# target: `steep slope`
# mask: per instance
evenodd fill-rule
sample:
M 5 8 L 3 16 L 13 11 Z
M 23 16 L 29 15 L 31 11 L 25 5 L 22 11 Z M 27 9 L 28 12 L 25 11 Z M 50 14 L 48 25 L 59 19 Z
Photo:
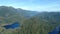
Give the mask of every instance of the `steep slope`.
M 15 22 L 19 22 L 21 26 L 23 23 L 23 21 L 32 17 L 37 14 L 39 13 L 37 12 L 33 12 L 26 10 L 20 9 L 16 9 L 12 7 L 2 6 L 0 6 L 0 34 L 2 31 L 2 34 L 9 34 L 7 33 L 11 34 L 15 33 L 13 34 L 18 34 L 20 31 L 20 27 L 16 29 L 11 30 L 13 29 L 11 29 L 7 30 L 2 27 L 3 26 L 9 24 L 11 24 Z
M 28 18 L 32 17 L 37 14 L 38 14 L 38 12 L 34 12 L 26 10 L 20 9 L 16 9 L 12 7 L 2 6 L 0 6 L 0 23 L 5 21 L 5 23 L 9 23 L 13 20 L 14 21 L 22 21 Z
M 15 21 L 22 20 L 20 19 L 25 18 L 23 16 L 19 14 L 15 8 L 11 7 L 1 6 L 0 9 L 0 23 L 11 23 Z
M 27 10 L 20 9 L 16 9 L 12 7 L 2 6 L 0 6 L 0 34 L 2 31 L 2 34 L 47 34 L 55 28 L 55 27 L 60 25 L 60 12 L 43 12 L 39 13 L 34 11 L 33 13 L 31 10 L 31 12 Z M 20 27 L 16 29 L 12 29 L 6 30 L 7 29 L 3 30 L 1 30 L 5 28 L 1 28 L 3 27 L 1 25 L 13 23 L 18 21 L 20 24 L 21 22 L 21 27 Z
M 21 32 L 23 33 L 20 34 L 47 34 L 52 31 L 55 27 L 60 25 L 60 18 L 59 20 L 60 16 L 60 12 L 43 12 L 29 19 L 24 21 L 24 23 L 21 28 Z

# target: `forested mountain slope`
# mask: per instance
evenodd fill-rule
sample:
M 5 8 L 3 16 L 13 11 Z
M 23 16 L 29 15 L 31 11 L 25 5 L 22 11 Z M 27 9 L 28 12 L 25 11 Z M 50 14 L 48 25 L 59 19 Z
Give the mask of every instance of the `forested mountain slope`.
M 0 6 L 0 33 L 3 34 L 47 34 L 53 30 L 55 28 L 57 28 L 55 27 L 60 25 L 60 12 L 38 12 L 40 13 L 33 11 L 33 12 L 28 10 L 18 9 L 11 7 L 4 6 Z M 13 23 L 16 22 L 20 23 L 21 26 L 19 28 L 15 29 L 5 29 L 1 26 L 8 24 L 12 24 Z
M 50 32 L 55 28 L 60 25 L 60 12 L 43 12 L 39 14 L 23 22 L 25 23 L 21 26 L 24 26 L 20 29 L 22 30 L 22 34 L 48 34 Z
M 23 9 L 16 9 L 12 7 L 7 7 L 7 6 L 0 6 L 0 22 L 4 22 L 4 23 L 10 23 L 11 21 L 21 21 L 24 20 L 25 18 L 31 17 L 39 13 L 37 12 L 34 13 L 34 12 L 28 11 L 28 10 L 23 10 Z M 4 21 L 1 20 L 4 20 Z M 4 21 L 5 21 L 5 22 Z
M 11 28 L 10 30 L 5 30 L 2 26 L 9 24 L 13 24 L 15 22 L 19 22 L 21 26 L 23 23 L 23 21 L 32 17 L 37 14 L 39 13 L 34 11 L 35 12 L 33 12 L 26 10 L 13 8 L 13 7 L 1 6 L 0 7 L 0 34 L 3 30 L 3 33 L 1 34 L 6 34 L 10 33 L 11 34 L 15 33 L 16 29 L 13 29 L 14 30 L 13 33 Z M 16 28 L 20 30 L 20 26 L 19 28 Z M 17 29 L 17 31 L 18 31 L 18 30 Z

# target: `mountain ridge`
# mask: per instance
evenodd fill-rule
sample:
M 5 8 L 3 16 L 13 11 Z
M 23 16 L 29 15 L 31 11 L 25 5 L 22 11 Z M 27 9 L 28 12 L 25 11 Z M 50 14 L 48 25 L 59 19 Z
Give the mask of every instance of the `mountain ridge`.
M 9 34 L 7 33 L 12 34 L 47 34 L 53 30 L 55 28 L 57 28 L 55 27 L 60 25 L 60 12 L 38 12 L 26 10 L 13 8 L 14 7 L 1 6 L 0 7 L 0 24 L 2 25 L 6 24 L 4 25 L 8 24 L 12 23 L 11 24 L 15 22 L 19 22 L 21 26 L 19 28 L 15 29 L 11 30 L 13 29 L 8 30 L 4 29 L 5 30 L 1 33 L 5 34 Z M 1 31 L 3 29 L 1 25 L 0 30 Z M 13 32 L 12 33 L 12 31 L 13 31 Z

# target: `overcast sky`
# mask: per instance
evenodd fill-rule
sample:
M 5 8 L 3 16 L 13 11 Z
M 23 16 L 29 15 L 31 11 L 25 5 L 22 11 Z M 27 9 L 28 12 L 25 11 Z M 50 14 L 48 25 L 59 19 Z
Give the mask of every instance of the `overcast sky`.
M 0 6 L 12 6 L 16 8 L 21 8 L 27 10 L 40 11 L 60 11 L 60 0 L 0 0 Z

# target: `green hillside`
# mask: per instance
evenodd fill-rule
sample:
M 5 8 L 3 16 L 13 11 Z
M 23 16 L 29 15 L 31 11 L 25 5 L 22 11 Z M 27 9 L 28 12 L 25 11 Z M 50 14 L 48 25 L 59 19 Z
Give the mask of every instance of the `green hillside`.
M 53 30 L 55 28 L 60 25 L 60 20 L 59 22 L 60 18 L 59 19 L 60 15 L 60 12 L 43 12 L 27 20 L 25 20 L 23 25 L 22 26 L 24 27 L 21 28 L 22 32 L 22 34 L 47 34 Z
M 0 33 L 3 34 L 8 34 L 8 33 L 12 34 L 12 30 L 7 30 L 2 27 L 3 26 L 7 24 L 11 24 L 18 21 L 18 22 L 22 24 L 23 23 L 21 23 L 23 19 L 24 21 L 24 17 L 17 12 L 17 9 L 13 8 L 13 7 L 1 6 L 0 7 Z
M 2 6 L 0 6 L 0 33 L 3 34 L 47 34 L 55 28 L 55 27 L 60 25 L 60 12 L 41 12 L 39 13 L 34 11 L 33 13 L 31 10 L 31 12 L 27 10 L 20 9 L 16 9 L 12 7 Z M 1 26 L 3 26 L 7 24 L 11 24 L 15 22 L 19 22 L 21 26 L 19 28 L 13 29 L 6 29 Z

